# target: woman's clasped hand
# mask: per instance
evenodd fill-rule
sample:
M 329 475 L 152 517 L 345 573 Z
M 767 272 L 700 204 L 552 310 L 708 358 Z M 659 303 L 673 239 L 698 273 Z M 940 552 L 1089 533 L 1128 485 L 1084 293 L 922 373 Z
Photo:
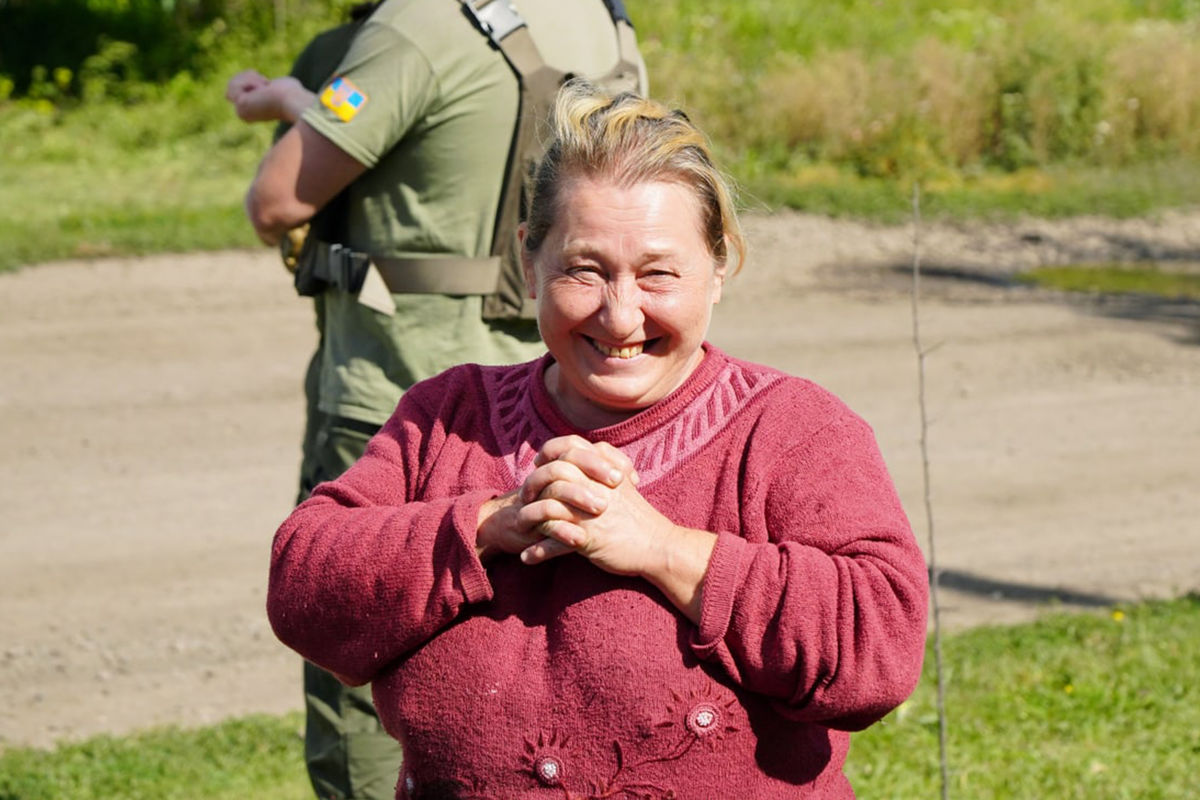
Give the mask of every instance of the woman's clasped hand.
M 606 442 L 593 443 L 575 434 L 548 440 L 535 457 L 534 469 L 518 489 L 482 507 L 477 541 L 485 558 L 489 547 L 508 553 L 518 553 L 526 564 L 537 564 L 569 552 L 578 552 L 608 571 L 623 574 L 637 573 L 636 553 L 612 554 L 613 550 L 637 549 L 644 537 L 632 531 L 669 522 L 641 499 L 636 490 L 637 474 L 629 458 Z M 631 517 L 622 497 L 627 491 L 637 497 L 650 519 Z M 621 530 L 628 531 L 629 542 L 621 542 Z M 604 551 L 614 560 L 604 561 Z
M 699 585 L 716 537 L 709 533 L 680 527 L 653 507 L 638 490 L 638 474 L 630 458 L 605 441 L 591 442 L 575 434 L 547 440 L 535 458 L 533 470 L 519 489 L 481 506 L 477 543 L 480 556 L 485 562 L 495 551 L 517 554 L 526 565 L 534 565 L 574 552 L 608 573 L 643 577 L 658 587 L 688 616 L 697 622 Z

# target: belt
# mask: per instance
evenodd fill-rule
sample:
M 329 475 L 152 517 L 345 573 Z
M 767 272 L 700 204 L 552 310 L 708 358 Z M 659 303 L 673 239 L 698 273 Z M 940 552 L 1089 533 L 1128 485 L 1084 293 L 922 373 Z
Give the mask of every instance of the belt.
M 501 269 L 501 259 L 497 256 L 475 258 L 452 255 L 432 254 L 415 257 L 396 257 L 369 255 L 343 246 L 318 241 L 315 263 L 315 274 L 330 284 L 350 293 L 356 293 L 363 304 L 387 314 L 394 313 L 395 307 L 390 295 L 394 293 L 425 293 L 447 295 L 488 295 L 495 292 Z

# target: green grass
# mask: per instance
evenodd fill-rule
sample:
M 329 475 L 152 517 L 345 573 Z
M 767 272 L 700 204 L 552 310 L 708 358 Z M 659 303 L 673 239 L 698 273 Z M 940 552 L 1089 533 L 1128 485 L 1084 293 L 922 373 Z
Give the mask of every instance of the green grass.
M 1200 596 L 1127 608 L 1111 614 L 1056 616 L 1031 625 L 977 629 L 944 639 L 943 655 L 948 674 L 946 696 L 951 797 L 979 800 L 994 798 L 1077 800 L 1183 800 L 1195 797 L 1200 750 Z M 860 796 L 866 798 L 934 798 L 939 788 L 935 687 L 930 657 L 919 689 L 901 709 L 853 740 L 848 772 Z
M 1179 599 L 1125 607 L 1102 614 L 1054 615 L 1029 625 L 980 628 L 945 637 L 942 648 L 946 670 L 950 796 L 973 800 L 1051 798 L 1058 800 L 1190 800 L 1195 797 L 1197 765 L 1200 761 L 1200 594 Z M 307 800 L 310 795 L 302 765 L 299 714 L 280 717 L 250 717 L 199 730 L 158 730 L 127 738 L 101 737 L 47 751 L 13 747 L 0 755 L 0 800 L 212 800 L 217 799 Z M 928 656 L 923 680 L 911 699 L 883 721 L 853 738 L 847 772 L 860 798 L 908 800 L 937 797 L 940 788 L 933 658 Z
M 222 800 L 311 800 L 312 794 L 303 765 L 300 713 L 282 717 L 252 716 L 197 730 L 160 729 L 129 737 L 100 736 L 77 744 L 62 745 L 54 751 L 14 748 L 0 754 L 0 800 Z
M 1084 264 L 1056 267 L 1042 267 L 1018 275 L 1020 281 L 1047 288 L 1076 292 L 1124 294 L 1145 294 L 1174 299 L 1200 300 L 1200 271 L 1184 272 L 1172 270 L 1169 264 L 1150 263 L 1136 266 L 1125 264 Z
M 786 52 L 807 56 L 838 49 L 861 49 L 887 54 L 902 53 L 932 34 L 968 47 L 1020 23 L 1045 23 L 1050 16 L 1063 25 L 1119 25 L 1147 18 L 1182 21 L 1196 16 L 1187 0 L 1140 0 L 1131 3 L 1118 0 L 1082 0 L 1078 2 L 1030 4 L 1001 0 L 883 0 L 831 3 L 820 0 L 743 0 L 733 5 L 726 0 L 659 0 L 651 2 L 632 1 L 627 4 L 641 34 L 662 42 L 664 47 L 678 51 L 712 49 L 731 54 L 738 63 L 753 65 L 766 63 L 775 53 Z
M 1001 223 L 1024 217 L 1057 218 L 1086 215 L 1126 218 L 1150 216 L 1166 208 L 1200 207 L 1200 161 L 1175 158 L 1116 167 L 1095 168 L 1084 165 L 1063 165 L 1006 173 L 998 171 L 969 173 L 921 181 L 921 210 L 924 218 L 945 221 L 981 220 Z M 746 207 L 765 210 L 788 207 L 831 216 L 865 218 L 884 223 L 902 223 L 911 219 L 912 179 L 887 179 L 863 177 L 825 165 L 791 171 L 767 170 L 743 163 L 734 167 Z
M 48 104 L 27 103 L 10 108 L 0 119 L 0 138 L 7 156 L 0 160 L 0 258 L 0 269 L 53 259 L 250 246 L 256 241 L 241 209 L 241 199 L 258 159 L 270 142 L 270 127 L 240 124 L 214 88 L 185 79 L 163 90 L 155 98 L 133 105 L 110 103 L 60 110 Z
M 272 75 L 285 73 L 298 48 L 325 22 L 305 18 L 286 40 L 246 43 L 244 34 L 232 32 L 214 46 L 209 58 L 221 65 L 212 74 L 196 76 L 185 72 L 162 84 L 130 83 L 104 73 L 91 82 L 87 102 L 61 96 L 6 101 L 0 79 L 0 221 L 0 271 L 53 259 L 258 246 L 257 240 L 242 210 L 242 197 L 271 138 L 272 126 L 242 124 L 224 98 L 225 80 L 239 69 L 252 66 Z

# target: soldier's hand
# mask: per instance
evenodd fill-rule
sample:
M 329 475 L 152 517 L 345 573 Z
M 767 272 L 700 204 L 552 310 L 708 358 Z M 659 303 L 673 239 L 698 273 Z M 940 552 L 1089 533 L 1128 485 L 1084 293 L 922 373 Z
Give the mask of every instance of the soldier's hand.
M 263 84 L 242 92 L 234 102 L 237 115 L 245 122 L 279 121 L 294 123 L 308 106 L 315 100 L 315 95 L 304 87 L 296 78 L 285 76 L 270 80 Z
M 266 85 L 270 80 L 254 69 L 240 71 L 230 79 L 225 90 L 225 98 L 236 105 L 240 97 L 245 94 Z

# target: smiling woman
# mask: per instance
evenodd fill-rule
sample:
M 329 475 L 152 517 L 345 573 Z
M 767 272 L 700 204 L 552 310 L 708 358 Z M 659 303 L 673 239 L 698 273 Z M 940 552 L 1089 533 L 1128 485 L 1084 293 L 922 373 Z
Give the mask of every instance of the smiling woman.
M 702 344 L 727 273 L 730 251 L 737 257 L 733 272 L 740 268 L 745 248 L 727 184 L 711 161 L 706 140 L 684 115 L 628 95 L 613 100 L 581 91 L 563 92 L 556 112 L 557 134 L 535 176 L 530 218 L 520 231 L 527 286 L 539 301 L 539 329 L 555 360 L 547 370 L 547 387 L 568 419 L 586 429 L 615 423 L 659 401 L 681 385 L 703 359 Z
M 567 418 L 584 429 L 616 423 L 662 399 L 679 387 L 703 359 L 702 346 L 714 304 L 719 301 L 726 268 L 709 250 L 698 227 L 699 204 L 689 187 L 662 179 L 623 186 L 607 178 L 575 176 L 562 187 L 560 216 L 537 251 L 524 250 L 528 285 L 539 302 L 539 330 L 556 360 L 547 370 L 547 387 Z
M 279 527 L 273 547 L 268 612 L 281 640 L 349 683 L 372 682 L 380 718 L 406 749 L 398 798 L 853 797 L 842 770 L 851 731 L 871 725 L 908 696 L 921 672 L 927 593 L 925 566 L 868 425 L 836 398 L 810 382 L 728 356 L 704 341 L 713 308 L 744 250 L 727 189 L 698 130 L 681 114 L 633 95 L 606 97 L 584 84 L 567 84 L 556 108 L 556 140 L 539 170 L 527 225 L 520 232 L 524 265 L 549 354 L 533 362 L 506 367 L 462 366 L 412 387 L 354 468 L 318 489 Z

